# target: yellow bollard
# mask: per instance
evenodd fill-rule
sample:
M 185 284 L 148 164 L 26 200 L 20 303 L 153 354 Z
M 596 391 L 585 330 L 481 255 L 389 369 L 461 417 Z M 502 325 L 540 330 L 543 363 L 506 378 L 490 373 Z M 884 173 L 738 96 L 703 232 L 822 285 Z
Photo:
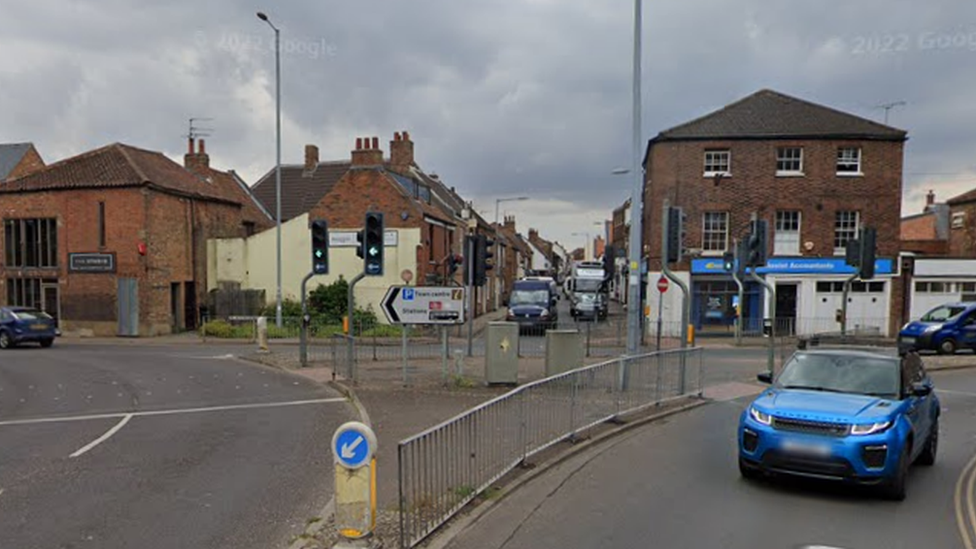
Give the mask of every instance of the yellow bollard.
M 345 335 L 349 335 L 349 317 L 347 316 L 343 316 L 343 332 Z
M 690 346 L 694 346 L 695 338 L 695 328 L 693 324 L 689 324 L 688 327 L 688 345 Z

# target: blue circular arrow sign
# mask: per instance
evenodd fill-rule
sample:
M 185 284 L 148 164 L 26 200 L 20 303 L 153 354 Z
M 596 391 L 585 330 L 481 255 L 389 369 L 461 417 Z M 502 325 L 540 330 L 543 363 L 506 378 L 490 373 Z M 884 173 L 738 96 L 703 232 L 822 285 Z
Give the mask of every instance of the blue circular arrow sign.
M 353 469 L 361 467 L 369 463 L 376 450 L 376 438 L 372 430 L 364 424 L 357 422 L 350 422 L 341 426 L 333 436 L 332 447 L 336 462 L 344 467 Z

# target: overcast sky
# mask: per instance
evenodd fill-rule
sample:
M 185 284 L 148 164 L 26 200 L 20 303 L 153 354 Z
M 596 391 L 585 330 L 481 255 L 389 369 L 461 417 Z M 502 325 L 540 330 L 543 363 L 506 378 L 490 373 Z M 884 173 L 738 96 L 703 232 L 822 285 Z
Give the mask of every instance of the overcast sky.
M 323 159 L 347 158 L 357 136 L 378 135 L 385 151 L 394 131 L 408 130 L 415 142 L 417 161 L 427 172 L 435 172 L 493 219 L 496 198 L 526 195 L 532 200 L 502 204 L 502 212 L 516 214 L 521 232 L 531 226 L 572 248 L 584 241 L 571 233 L 602 230 L 595 225 L 628 197 L 632 178 L 610 175 L 611 169 L 631 163 L 632 0 L 503 0 L 209 1 L 48 0 L 5 3 L 0 33 L 0 142 L 33 141 L 48 163 L 115 141 L 164 152 L 181 159 L 189 117 L 214 118 L 200 124 L 214 130 L 207 140 L 212 166 L 239 171 L 251 184 L 275 164 L 273 32 L 254 13 L 265 10 L 282 32 L 283 162 L 301 163 L 304 143 L 318 144 Z M 889 112 L 889 124 L 908 131 L 903 214 L 919 212 L 928 188 L 942 200 L 976 187 L 976 69 L 976 3 L 969 0 L 693 0 L 658 0 L 644 3 L 644 138 L 766 87 L 880 121 L 885 112 L 876 105 L 905 101 Z

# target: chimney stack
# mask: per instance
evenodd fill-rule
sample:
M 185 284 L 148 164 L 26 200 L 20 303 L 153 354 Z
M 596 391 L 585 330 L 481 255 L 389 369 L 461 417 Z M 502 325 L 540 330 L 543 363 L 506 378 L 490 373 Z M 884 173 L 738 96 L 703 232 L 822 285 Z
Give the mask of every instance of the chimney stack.
M 505 216 L 504 223 L 504 227 L 514 232 L 516 227 L 515 215 Z
M 356 149 L 352 151 L 352 167 L 375 167 L 382 166 L 383 162 L 383 152 L 379 147 L 379 142 L 378 137 L 357 138 L 356 143 Z
M 390 142 L 391 164 L 394 170 L 401 171 L 408 171 L 410 167 L 414 165 L 414 144 L 410 140 L 408 131 L 395 132 L 393 141 Z
M 201 138 L 198 143 L 199 148 L 197 152 L 194 149 L 194 140 L 191 136 L 188 141 L 188 151 L 184 158 L 184 167 L 192 171 L 196 171 L 209 168 L 209 157 L 205 150 L 205 141 Z
M 933 190 L 929 190 L 926 197 L 926 206 L 928 207 L 934 205 L 935 201 L 935 194 Z
M 305 149 L 304 175 L 311 175 L 316 169 L 319 163 L 319 150 L 317 146 L 312 144 L 306 144 Z

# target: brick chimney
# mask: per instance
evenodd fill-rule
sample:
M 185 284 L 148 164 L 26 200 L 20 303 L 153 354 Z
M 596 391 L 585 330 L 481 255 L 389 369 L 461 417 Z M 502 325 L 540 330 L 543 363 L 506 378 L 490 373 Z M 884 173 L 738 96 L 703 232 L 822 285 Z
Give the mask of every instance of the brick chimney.
M 403 131 L 401 135 L 400 131 L 394 134 L 394 139 L 390 143 L 391 164 L 394 169 L 400 171 L 405 171 L 414 164 L 414 146 L 407 131 Z
M 184 166 L 191 171 L 197 171 L 202 168 L 204 169 L 209 168 L 209 157 L 205 150 L 205 141 L 202 139 L 199 140 L 199 147 L 198 152 L 195 148 L 194 138 L 190 137 L 188 141 L 188 151 L 184 158 Z
M 319 150 L 317 146 L 312 144 L 306 144 L 305 149 L 304 176 L 310 176 L 316 169 L 319 163 Z
M 382 166 L 383 162 L 383 152 L 379 147 L 379 142 L 378 137 L 357 138 L 356 143 L 356 148 L 352 152 L 351 163 L 353 167 L 375 167 Z
M 516 228 L 516 223 L 514 214 L 511 216 L 505 216 L 504 221 L 504 227 L 508 230 L 515 232 Z

